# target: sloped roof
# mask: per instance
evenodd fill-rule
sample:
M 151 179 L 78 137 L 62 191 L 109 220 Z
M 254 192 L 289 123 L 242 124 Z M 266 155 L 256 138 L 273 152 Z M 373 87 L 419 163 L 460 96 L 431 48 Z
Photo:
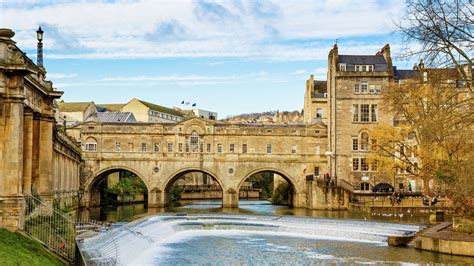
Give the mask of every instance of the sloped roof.
M 91 102 L 64 102 L 62 101 L 58 103 L 58 107 L 60 112 L 84 112 L 88 106 L 95 103 Z
M 374 71 L 387 71 L 388 69 L 388 65 L 385 59 L 382 55 L 339 55 L 338 57 L 339 63 L 344 63 L 350 65 L 374 65 Z
M 182 113 L 176 110 L 162 106 L 148 102 L 136 99 L 140 102 L 152 110 L 160 112 L 177 116 L 182 117 L 183 115 Z
M 98 110 L 101 112 L 107 111 L 112 112 L 120 112 L 122 107 L 126 104 L 97 104 L 97 107 L 100 108 L 104 108 L 107 110 Z
M 353 64 L 360 65 L 368 65 L 383 64 L 387 64 L 386 60 L 385 59 L 382 55 L 339 55 L 338 60 L 339 58 L 339 63 Z
M 115 123 L 124 122 L 136 122 L 136 120 L 132 112 L 99 112 L 98 113 L 94 113 L 89 116 L 89 118 L 94 119 L 99 122 L 117 122 Z
M 399 70 L 394 67 L 395 69 L 394 73 L 396 78 L 396 79 L 400 80 L 414 78 L 419 74 L 419 71 L 417 70 Z

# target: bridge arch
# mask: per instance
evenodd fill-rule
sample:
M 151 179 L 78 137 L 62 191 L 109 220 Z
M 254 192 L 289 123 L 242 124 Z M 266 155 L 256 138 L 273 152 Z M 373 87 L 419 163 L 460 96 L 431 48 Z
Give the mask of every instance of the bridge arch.
M 115 171 L 125 170 L 131 172 L 137 176 L 143 181 L 146 186 L 148 191 L 152 190 L 151 189 L 151 188 L 148 181 L 140 172 L 133 168 L 127 166 L 121 165 L 113 165 L 115 166 L 110 166 L 97 171 L 92 174 L 89 179 L 87 179 L 84 187 L 85 191 L 90 191 L 93 186 L 99 181 L 102 175 L 108 172 L 111 173 Z
M 217 174 L 210 170 L 198 167 L 188 167 L 186 168 L 182 168 L 176 171 L 169 175 L 164 179 L 162 183 L 161 190 L 163 193 L 163 199 L 164 207 L 168 206 L 169 205 L 168 198 L 168 194 L 170 190 L 177 180 L 181 177 L 187 174 L 197 172 L 209 175 L 211 178 L 217 182 L 222 191 L 222 194 L 224 194 L 225 188 L 223 181 L 221 180 Z
M 300 199 L 299 199 L 304 192 L 299 184 L 293 176 L 282 170 L 270 167 L 265 167 L 261 168 L 255 169 L 243 176 L 239 182 L 237 189 L 237 192 L 240 193 L 240 190 L 245 181 L 249 179 L 253 175 L 260 173 L 268 172 L 279 175 L 281 177 L 289 184 L 290 189 L 288 193 L 289 198 L 288 205 L 298 207 Z
M 82 202 L 83 206 L 90 207 L 99 206 L 103 204 L 102 199 L 104 195 L 101 186 L 104 186 L 103 182 L 107 182 L 107 177 L 111 174 L 116 173 L 122 171 L 127 171 L 131 173 L 140 179 L 146 187 L 146 191 L 144 201 L 146 202 L 148 201 L 146 195 L 150 195 L 150 186 L 148 180 L 137 170 L 127 166 L 119 165 L 113 165 L 115 166 L 110 166 L 97 171 L 90 175 L 86 182 L 84 186 L 84 196 Z
M 295 188 L 295 192 L 302 192 L 302 190 L 300 186 L 292 176 L 284 171 L 279 169 L 268 167 L 264 167 L 262 168 L 254 169 L 243 176 L 239 182 L 237 189 L 240 190 L 241 187 L 246 180 L 253 175 L 256 174 L 264 172 L 269 172 L 280 175 L 282 177 L 291 185 Z

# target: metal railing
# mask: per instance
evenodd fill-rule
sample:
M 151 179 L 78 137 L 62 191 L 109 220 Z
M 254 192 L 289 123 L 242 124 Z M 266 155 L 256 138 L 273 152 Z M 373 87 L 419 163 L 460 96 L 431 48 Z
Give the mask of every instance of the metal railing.
M 53 201 L 46 203 L 40 199 L 29 194 L 24 194 L 25 204 L 25 216 L 23 231 L 44 245 L 49 249 L 62 257 L 68 261 L 73 262 L 75 257 L 75 249 L 76 245 L 75 240 L 75 224 L 74 220 L 53 207 Z

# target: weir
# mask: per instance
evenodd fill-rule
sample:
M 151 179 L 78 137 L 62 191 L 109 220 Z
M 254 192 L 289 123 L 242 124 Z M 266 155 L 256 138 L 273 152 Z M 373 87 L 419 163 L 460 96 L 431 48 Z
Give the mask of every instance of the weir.
M 86 262 L 93 264 L 112 262 L 122 265 L 158 263 L 157 258 L 166 254 L 166 244 L 191 238 L 221 235 L 222 236 L 245 236 L 251 239 L 258 239 L 262 236 L 270 236 L 285 239 L 305 239 L 335 241 L 377 245 L 387 245 L 387 236 L 401 236 L 415 233 L 422 228 L 415 225 L 406 225 L 348 220 L 322 219 L 274 216 L 242 215 L 228 215 L 224 214 L 206 215 L 182 215 L 163 215 L 149 216 L 84 240 L 79 243 L 79 248 Z M 218 249 L 223 247 L 215 246 L 214 248 Z

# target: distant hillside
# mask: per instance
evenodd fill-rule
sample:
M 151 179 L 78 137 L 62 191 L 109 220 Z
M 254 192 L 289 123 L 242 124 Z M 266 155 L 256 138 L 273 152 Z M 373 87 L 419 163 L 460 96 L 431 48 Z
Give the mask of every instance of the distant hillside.
M 288 123 L 290 124 L 303 123 L 303 115 L 298 111 L 268 111 L 270 112 L 254 113 L 242 114 L 226 117 L 228 118 L 221 120 L 223 121 L 233 123 L 258 123 L 273 124 L 271 123 L 282 124 Z

